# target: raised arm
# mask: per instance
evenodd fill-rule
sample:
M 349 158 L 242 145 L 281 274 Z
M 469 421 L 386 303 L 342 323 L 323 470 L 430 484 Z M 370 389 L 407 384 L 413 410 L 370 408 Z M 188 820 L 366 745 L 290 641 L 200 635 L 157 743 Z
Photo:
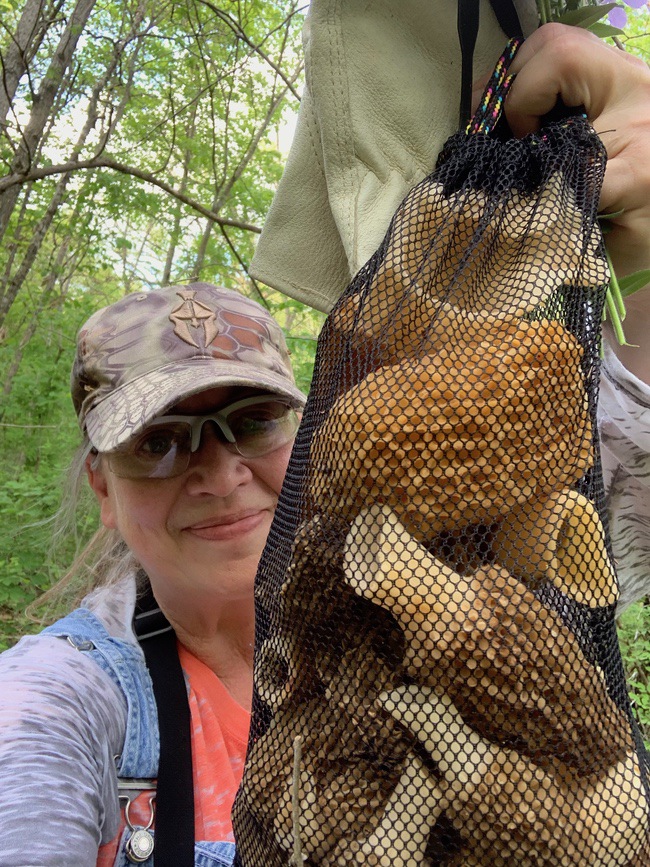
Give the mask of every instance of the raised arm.
M 604 214 L 621 213 L 610 221 L 611 227 L 606 243 L 619 277 L 650 267 L 650 69 L 641 59 L 605 43 L 594 35 L 579 28 L 550 23 L 536 31 L 524 42 L 511 68 L 518 75 L 506 102 L 506 115 L 514 134 L 522 136 L 536 129 L 540 118 L 554 106 L 559 95 L 568 106 L 584 105 L 591 122 L 607 148 L 608 160 L 599 211 Z M 636 346 L 620 346 L 611 334 L 609 342 L 627 369 L 650 384 L 650 286 L 629 297 L 626 303 L 628 314 L 623 326 L 627 341 Z

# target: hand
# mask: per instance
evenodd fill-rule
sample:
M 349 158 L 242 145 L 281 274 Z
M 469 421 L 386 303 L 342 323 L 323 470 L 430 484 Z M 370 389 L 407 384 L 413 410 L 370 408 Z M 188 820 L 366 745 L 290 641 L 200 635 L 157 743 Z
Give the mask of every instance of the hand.
M 589 32 L 579 28 L 550 23 L 536 31 L 524 42 L 510 69 L 518 75 L 506 102 L 506 116 L 515 136 L 522 136 L 538 128 L 540 118 L 554 106 L 559 95 L 568 106 L 583 105 L 592 124 L 607 149 L 608 161 L 599 208 L 601 213 L 624 212 L 613 223 L 608 239 L 608 247 L 621 275 L 650 265 L 650 70 L 642 60 L 607 44 Z
M 605 239 L 618 277 L 650 267 L 650 69 L 642 60 L 605 43 L 584 29 L 557 24 L 548 24 L 534 32 L 522 45 L 510 69 L 517 76 L 506 101 L 506 116 L 514 135 L 522 136 L 537 129 L 542 116 L 554 106 L 559 95 L 567 106 L 583 105 L 592 124 L 607 149 L 608 160 L 599 206 L 600 213 L 623 212 L 610 222 L 611 230 Z M 624 324 L 627 341 L 648 346 L 646 334 L 650 316 L 650 290 L 646 289 L 626 299 L 629 314 Z M 650 382 L 650 351 L 646 362 L 638 350 L 615 347 L 625 364 Z

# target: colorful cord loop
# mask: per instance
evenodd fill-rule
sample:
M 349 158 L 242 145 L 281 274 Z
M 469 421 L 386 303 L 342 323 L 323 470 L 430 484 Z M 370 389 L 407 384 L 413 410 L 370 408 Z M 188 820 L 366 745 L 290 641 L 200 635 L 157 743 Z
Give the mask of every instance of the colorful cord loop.
M 494 128 L 501 115 L 505 98 L 515 76 L 508 74 L 508 70 L 522 42 L 518 39 L 511 39 L 508 43 L 505 50 L 499 59 L 485 89 L 479 106 L 466 128 L 466 133 L 471 134 L 480 133 L 489 134 Z

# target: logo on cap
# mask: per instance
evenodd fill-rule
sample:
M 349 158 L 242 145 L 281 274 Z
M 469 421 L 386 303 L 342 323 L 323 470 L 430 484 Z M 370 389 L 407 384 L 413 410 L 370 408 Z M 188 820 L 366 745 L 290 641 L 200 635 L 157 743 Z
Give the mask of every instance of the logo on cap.
M 184 300 L 172 311 L 169 318 L 174 324 L 174 333 L 182 340 L 192 346 L 200 348 L 200 344 L 194 339 L 191 329 L 197 332 L 199 328 L 203 328 L 204 347 L 209 346 L 217 335 L 216 313 L 195 298 L 196 290 L 183 290 L 175 293 Z

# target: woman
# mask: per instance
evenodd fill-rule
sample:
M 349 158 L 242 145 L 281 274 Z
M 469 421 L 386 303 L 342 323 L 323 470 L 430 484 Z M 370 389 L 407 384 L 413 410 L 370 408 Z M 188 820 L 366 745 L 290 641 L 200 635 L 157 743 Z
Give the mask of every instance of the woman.
M 152 836 L 133 829 L 150 827 L 159 753 L 157 715 L 151 679 L 135 631 L 136 600 L 150 587 L 164 618 L 148 632 L 173 627 L 189 695 L 197 851 L 205 865 L 230 863 L 234 852 L 230 811 L 244 762 L 251 708 L 254 619 L 253 581 L 281 488 L 304 397 L 295 385 L 281 329 L 262 307 L 236 293 L 201 282 L 129 296 L 95 314 L 81 329 L 72 376 L 72 396 L 85 442 L 85 472 L 98 501 L 103 526 L 111 535 L 112 553 L 98 563 L 104 582 L 76 612 L 36 637 L 26 638 L 3 656 L 0 755 L 3 780 L 17 780 L 20 797 L 3 804 L 0 864 L 109 864 L 147 861 Z M 34 833 L 25 838 L 25 816 L 34 816 Z M 128 815 L 121 817 L 118 793 Z M 137 612 L 145 623 L 152 612 Z

